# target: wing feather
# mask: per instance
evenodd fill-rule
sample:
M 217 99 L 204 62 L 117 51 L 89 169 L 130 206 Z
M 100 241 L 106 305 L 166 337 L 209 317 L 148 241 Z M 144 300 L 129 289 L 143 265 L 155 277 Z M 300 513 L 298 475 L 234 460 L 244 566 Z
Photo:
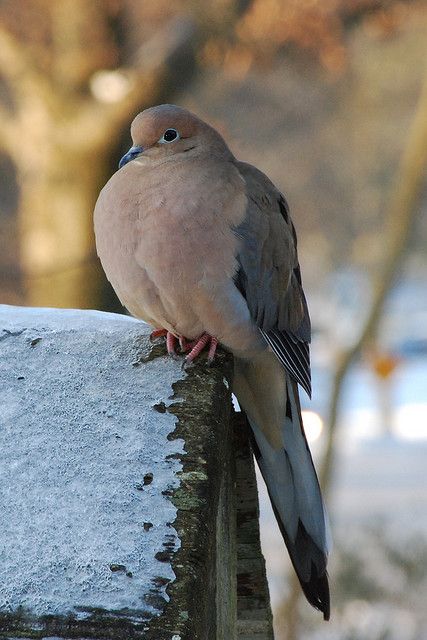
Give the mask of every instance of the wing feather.
M 252 166 L 238 161 L 237 166 L 245 182 L 248 204 L 245 219 L 234 232 L 241 238 L 242 247 L 238 257 L 239 268 L 235 278 L 235 283 L 246 300 L 252 317 L 266 340 L 280 361 L 294 379 L 311 395 L 311 383 L 309 349 L 311 330 L 309 314 L 303 289 L 297 254 L 297 243 L 295 230 L 290 218 L 288 205 L 284 197 L 264 174 Z

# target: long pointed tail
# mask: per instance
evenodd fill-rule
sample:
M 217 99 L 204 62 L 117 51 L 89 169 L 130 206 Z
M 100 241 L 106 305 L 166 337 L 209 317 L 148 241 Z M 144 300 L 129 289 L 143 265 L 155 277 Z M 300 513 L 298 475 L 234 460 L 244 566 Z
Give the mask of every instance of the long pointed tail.
M 327 571 L 327 563 L 329 532 L 326 513 L 317 477 L 303 428 L 297 386 L 284 371 L 280 365 L 272 371 L 272 362 L 269 357 L 265 368 L 265 361 L 238 364 L 236 368 L 237 383 L 236 392 L 243 409 L 247 414 L 253 435 L 253 445 L 258 464 L 265 481 L 277 520 L 292 562 L 307 600 L 323 613 L 325 621 L 330 617 L 330 601 Z M 281 396 L 284 400 L 279 408 L 273 406 L 277 401 L 277 374 L 281 382 Z M 266 409 L 270 404 L 271 412 L 266 417 Z M 259 377 L 262 373 L 266 374 L 263 380 Z

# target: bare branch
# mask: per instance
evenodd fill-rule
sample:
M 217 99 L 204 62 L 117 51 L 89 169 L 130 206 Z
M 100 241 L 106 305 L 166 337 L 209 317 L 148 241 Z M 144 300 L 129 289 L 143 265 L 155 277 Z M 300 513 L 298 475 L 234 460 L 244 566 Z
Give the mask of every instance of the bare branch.
M 84 0 L 55 0 L 55 2 L 48 3 L 45 8 L 48 13 L 51 24 L 52 40 L 51 52 L 52 66 L 51 72 L 52 80 L 58 89 L 66 95 L 76 92 L 85 85 L 95 70 L 116 63 L 117 53 L 113 39 L 108 27 L 108 9 L 101 3 Z M 88 42 L 90 42 L 90 55 L 88 55 Z
M 39 76 L 41 81 L 41 76 L 36 69 L 32 61 L 31 55 L 27 51 L 25 45 L 19 41 L 8 31 L 0 25 L 0 68 L 1 74 L 9 84 L 14 86 L 18 85 L 24 76 L 29 74 Z
M 329 486 L 333 469 L 336 432 L 339 405 L 343 383 L 351 365 L 366 344 L 374 339 L 384 308 L 384 304 L 392 286 L 396 274 L 403 260 L 411 231 L 412 231 L 419 212 L 416 205 L 424 182 L 427 163 L 427 74 L 426 74 L 415 114 L 391 193 L 388 211 L 388 229 L 384 238 L 384 245 L 387 249 L 382 269 L 375 279 L 373 300 L 369 315 L 359 337 L 350 349 L 340 355 L 335 373 L 330 403 L 328 439 L 326 453 L 321 472 L 321 482 L 326 490 Z
M 41 112 L 53 114 L 58 111 L 58 104 L 57 93 L 48 76 L 39 71 L 33 63 L 32 58 L 24 43 L 20 42 L 10 33 L 0 26 L 0 74 L 4 80 L 6 86 L 5 91 L 10 93 L 12 103 L 9 110 L 5 105 L 0 106 L 1 113 L 0 134 L 1 143 L 12 155 L 14 148 L 11 143 L 23 134 L 22 126 Z
M 69 148 L 91 151 L 98 151 L 110 145 L 112 133 L 122 128 L 129 118 L 129 114 L 135 113 L 143 107 L 153 101 L 169 75 L 174 72 L 176 59 L 182 51 L 194 46 L 197 37 L 196 26 L 192 19 L 173 19 L 140 48 L 132 66 L 116 70 L 115 73 L 122 75 L 129 82 L 129 89 L 120 100 L 110 103 L 103 103 L 94 98 L 87 100 L 75 109 L 75 116 L 61 127 L 59 133 L 64 144 Z

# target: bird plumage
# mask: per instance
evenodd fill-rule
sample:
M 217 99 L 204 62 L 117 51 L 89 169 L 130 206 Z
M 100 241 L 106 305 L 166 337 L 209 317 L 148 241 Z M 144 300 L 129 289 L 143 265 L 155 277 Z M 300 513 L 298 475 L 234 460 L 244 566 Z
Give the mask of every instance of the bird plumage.
M 311 393 L 309 354 L 310 321 L 299 269 L 295 232 L 284 197 L 264 174 L 250 165 L 237 161 L 222 138 L 214 129 L 186 110 L 168 104 L 144 111 L 135 118 L 131 128 L 134 146 L 100 194 L 95 210 L 95 230 L 98 254 L 108 277 L 122 302 L 132 314 L 176 334 L 193 340 L 205 332 L 215 337 L 235 355 L 235 392 L 252 428 L 254 447 L 284 539 L 303 589 L 309 601 L 329 618 L 329 598 L 327 574 L 328 535 L 325 512 L 316 475 L 304 432 L 298 395 L 297 382 Z

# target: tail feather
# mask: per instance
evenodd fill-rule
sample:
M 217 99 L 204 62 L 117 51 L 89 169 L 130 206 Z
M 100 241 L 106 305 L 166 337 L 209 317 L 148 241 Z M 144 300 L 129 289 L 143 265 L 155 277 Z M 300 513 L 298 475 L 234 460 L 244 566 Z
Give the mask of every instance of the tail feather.
M 246 363 L 236 367 L 237 381 L 236 393 L 251 425 L 254 451 L 259 467 L 264 478 L 277 520 L 292 562 L 307 600 L 323 613 L 325 621 L 330 617 L 330 601 L 327 571 L 326 572 L 329 541 L 328 523 L 317 477 L 303 427 L 297 385 L 278 363 L 279 369 L 269 363 L 259 361 L 255 367 Z M 282 379 L 283 400 L 280 411 L 276 411 L 278 435 L 274 437 L 272 420 L 265 426 L 267 418 L 265 409 L 269 402 L 277 404 L 277 375 Z M 275 388 L 268 384 L 270 377 L 275 379 Z M 266 378 L 260 386 L 260 378 L 264 373 Z
M 269 481 L 266 471 L 266 467 L 253 432 L 252 430 L 252 447 L 266 485 L 277 522 L 289 553 L 290 558 L 305 596 L 311 605 L 322 612 L 325 620 L 329 620 L 330 614 L 330 597 L 328 579 L 326 570 L 327 558 L 325 552 L 320 549 L 307 532 L 302 521 L 298 518 L 295 534 L 291 536 L 287 530 L 269 487 Z

